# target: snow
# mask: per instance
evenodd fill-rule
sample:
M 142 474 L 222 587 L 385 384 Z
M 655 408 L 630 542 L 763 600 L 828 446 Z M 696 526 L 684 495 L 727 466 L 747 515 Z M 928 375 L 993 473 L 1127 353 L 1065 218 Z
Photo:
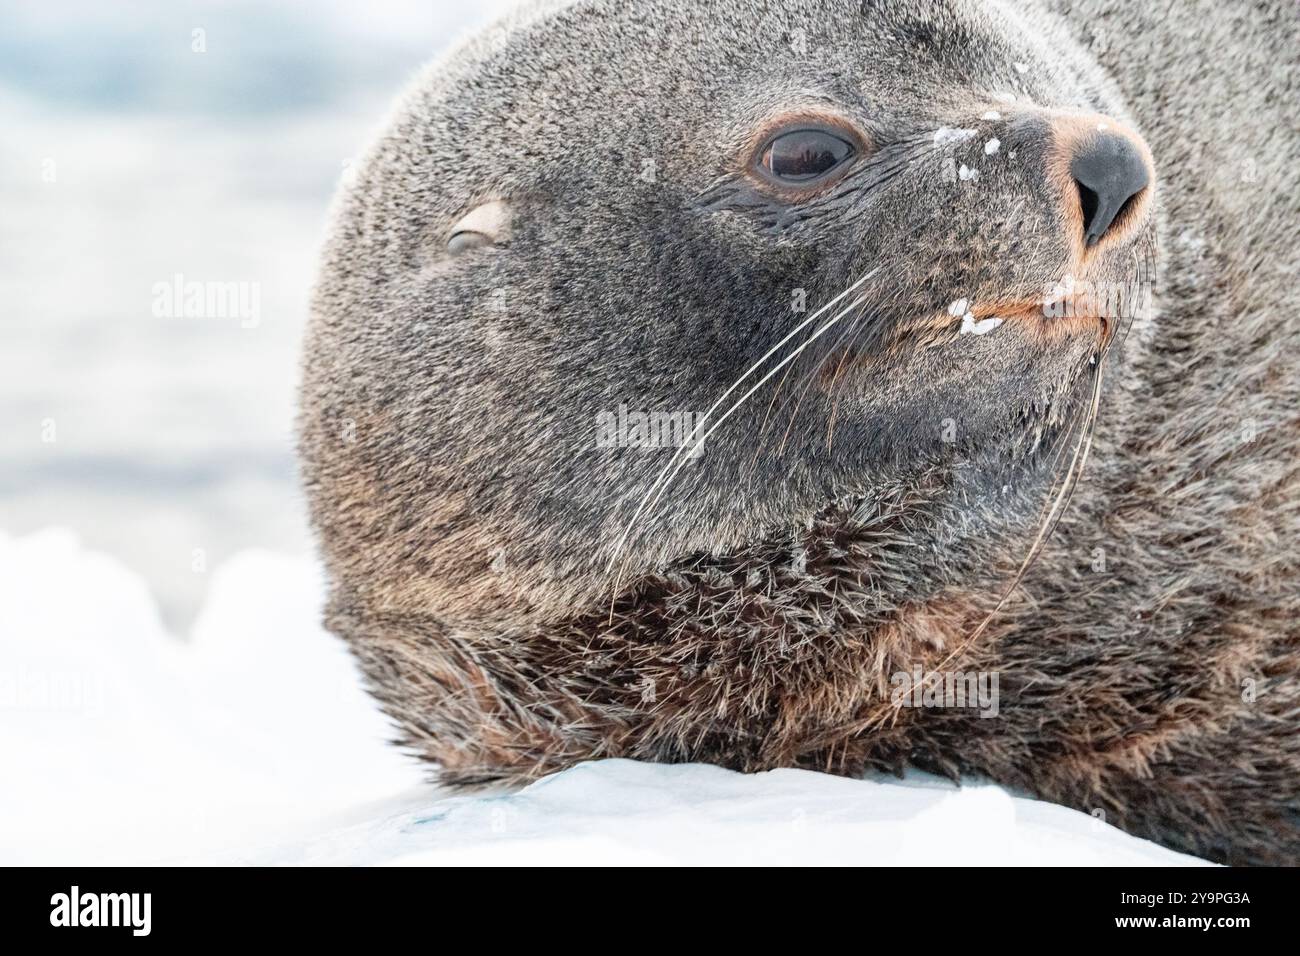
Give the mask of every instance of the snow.
M 1001 119 L 1001 115 L 999 111 L 995 110 L 989 110 L 981 115 L 981 120 L 992 121 L 997 121 Z
M 704 765 L 652 765 L 617 759 L 583 764 L 514 793 L 452 796 L 427 783 L 415 762 L 385 742 L 391 730 L 358 685 L 356 670 L 343 645 L 318 626 L 322 587 L 314 562 L 255 551 L 240 553 L 212 573 L 204 607 L 187 641 L 167 634 L 145 581 L 111 557 L 85 550 L 70 531 L 50 530 L 22 538 L 0 535 L 0 758 L 6 771 L 0 794 L 0 864 L 271 863 L 393 864 L 504 863 L 907 863 L 1193 864 L 1201 862 L 1132 837 L 1076 811 L 1010 794 L 997 786 L 972 781 L 960 788 L 932 777 L 848 779 L 806 771 L 783 770 L 747 776 Z
M 954 786 L 923 774 L 902 782 L 890 779 L 855 780 L 795 769 L 744 775 L 705 765 L 651 765 L 623 759 L 582 764 L 516 792 L 491 798 L 453 797 L 433 802 L 414 794 L 301 839 L 223 862 L 443 864 L 495 862 L 607 864 L 801 864 L 846 863 L 907 865 L 960 863 L 1122 865 L 1198 862 L 1127 836 L 1101 822 L 1066 808 L 1013 796 L 995 785 Z
M 69 532 L 47 531 L 17 540 L 0 537 L 0 760 L 20 786 L 0 786 L 0 861 L 79 864 L 137 862 L 179 854 L 197 857 L 239 841 L 265 839 L 296 820 L 333 813 L 420 782 L 401 755 L 382 745 L 390 730 L 358 686 L 354 666 L 341 644 L 318 629 L 320 580 L 308 562 L 249 551 L 227 561 L 212 575 L 205 604 L 188 642 L 179 642 L 164 631 L 155 601 L 142 580 L 109 557 L 84 550 Z
M 983 335 L 994 330 L 1004 322 L 1002 318 L 994 316 L 977 321 L 973 313 L 967 311 L 962 317 L 962 322 L 959 334 L 966 334 Z
M 977 181 L 980 175 L 978 170 L 967 167 L 964 163 L 959 167 L 959 177 L 961 181 Z
M 993 155 L 1000 149 L 1000 139 L 992 138 L 984 144 L 984 153 L 987 155 Z

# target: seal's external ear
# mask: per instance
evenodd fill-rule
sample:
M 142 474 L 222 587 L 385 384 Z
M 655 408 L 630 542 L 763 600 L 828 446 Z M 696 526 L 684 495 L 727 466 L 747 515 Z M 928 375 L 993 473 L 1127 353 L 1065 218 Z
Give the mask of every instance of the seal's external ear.
M 447 244 L 448 253 L 454 256 L 479 247 L 502 244 L 508 241 L 510 229 L 510 209 L 504 201 L 493 200 L 474 207 L 451 227 Z

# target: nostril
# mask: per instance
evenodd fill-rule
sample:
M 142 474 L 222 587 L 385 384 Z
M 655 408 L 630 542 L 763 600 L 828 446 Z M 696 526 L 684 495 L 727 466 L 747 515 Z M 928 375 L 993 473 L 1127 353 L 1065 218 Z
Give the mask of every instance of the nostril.
M 1084 242 L 1089 246 L 1096 244 L 1132 207 L 1135 199 L 1148 185 L 1150 178 L 1147 162 L 1136 144 L 1128 137 L 1115 133 L 1098 133 L 1081 143 L 1071 162 L 1070 171 L 1077 187 L 1083 219 Z
M 1085 237 L 1090 234 L 1092 225 L 1095 219 L 1099 204 L 1099 196 L 1093 190 L 1076 180 L 1076 184 L 1083 216 L 1083 226 Z
M 1146 188 L 1144 187 L 1128 197 L 1122 204 L 1115 217 L 1116 222 L 1123 220 L 1130 210 L 1136 205 L 1137 201 Z

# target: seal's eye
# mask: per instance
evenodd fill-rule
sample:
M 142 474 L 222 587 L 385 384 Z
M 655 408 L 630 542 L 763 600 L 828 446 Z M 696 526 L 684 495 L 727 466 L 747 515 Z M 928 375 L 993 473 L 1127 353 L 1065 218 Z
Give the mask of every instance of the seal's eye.
M 756 163 L 764 174 L 784 184 L 805 185 L 819 181 L 854 155 L 855 147 L 845 139 L 824 129 L 804 128 L 781 132 L 771 138 L 760 152 Z
M 473 208 L 452 226 L 446 245 L 448 255 L 456 257 L 475 249 L 504 244 L 509 240 L 511 224 L 511 213 L 509 205 L 503 200 L 491 200 Z

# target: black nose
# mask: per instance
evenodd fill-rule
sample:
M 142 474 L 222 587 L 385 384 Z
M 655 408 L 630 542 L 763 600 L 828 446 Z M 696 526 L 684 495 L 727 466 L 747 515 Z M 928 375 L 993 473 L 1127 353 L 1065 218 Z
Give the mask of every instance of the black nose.
M 1113 132 L 1098 132 L 1081 143 L 1071 162 L 1070 171 L 1078 189 L 1083 215 L 1084 241 L 1087 246 L 1092 246 L 1103 236 L 1124 210 L 1127 204 L 1148 185 L 1150 176 L 1147 164 L 1135 143 L 1127 137 Z

